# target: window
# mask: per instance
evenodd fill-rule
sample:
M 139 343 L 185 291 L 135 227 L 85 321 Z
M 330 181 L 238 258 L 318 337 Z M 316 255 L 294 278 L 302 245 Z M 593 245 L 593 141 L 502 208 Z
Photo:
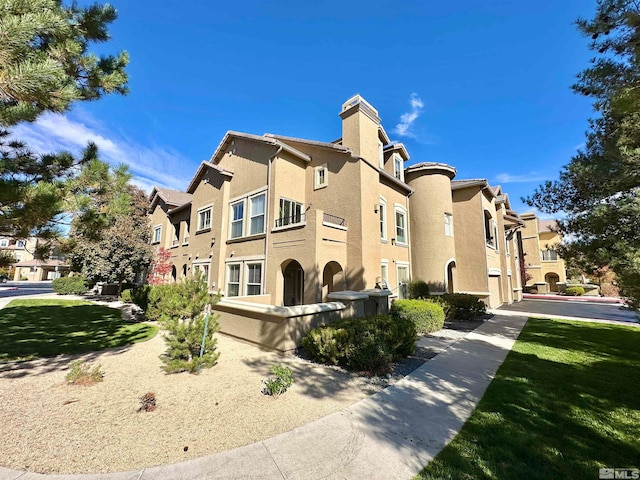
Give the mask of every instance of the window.
M 453 236 L 453 215 L 445 212 L 444 217 L 445 235 L 448 236 Z
M 184 235 L 183 244 L 187 244 L 189 243 L 190 233 L 190 222 L 187 220 L 185 223 Z
M 386 202 L 381 196 L 380 201 L 379 211 L 380 231 L 380 238 L 383 240 L 387 240 L 387 236 L 386 213 Z
M 0 239 L 0 247 L 8 247 L 9 245 L 9 240 L 7 239 Z
M 193 267 L 194 276 L 202 276 L 208 285 L 209 283 L 209 267 L 210 267 L 209 263 L 195 263 L 194 262 Z
M 328 172 L 327 165 L 325 164 L 315 168 L 314 173 L 315 177 L 314 182 L 314 189 L 325 188 L 328 184 Z
M 265 221 L 265 204 L 266 194 L 261 194 L 250 198 L 250 235 L 254 235 L 264 233 Z
M 161 239 L 162 226 L 157 226 L 155 228 L 154 226 L 153 243 L 160 243 Z
M 198 211 L 198 231 L 207 229 L 211 228 L 211 218 L 212 208 L 208 207 Z
M 505 253 L 508 255 L 510 255 L 510 247 L 509 245 L 510 239 L 508 235 L 505 235 Z
M 399 180 L 404 181 L 403 168 L 403 164 L 402 159 L 398 154 L 394 155 L 394 176 Z
M 298 224 L 304 221 L 303 204 L 288 199 L 280 198 L 280 208 L 279 217 L 276 221 L 276 227 L 280 227 L 288 225 Z
M 395 214 L 396 238 L 396 243 L 403 244 L 407 244 L 406 227 L 406 212 L 397 208 L 396 207 Z
M 498 249 L 498 227 L 496 222 L 494 220 L 493 225 L 493 234 L 494 232 L 493 239 L 493 246 L 497 251 Z
M 18 253 L 20 254 L 15 254 L 16 261 L 18 262 L 22 262 L 23 258 L 23 257 L 22 253 Z
M 26 241 L 24 240 L 17 240 L 16 244 L 16 248 L 25 248 L 26 244 Z
M 494 239 L 492 236 L 492 218 L 490 213 L 486 210 L 484 210 L 484 224 L 486 244 L 493 247 L 493 243 Z
M 558 260 L 558 256 L 556 251 L 551 249 L 541 250 L 542 256 L 542 260 L 545 261 L 556 261 Z
M 244 199 L 231 205 L 231 219 L 230 238 L 240 238 L 243 234 L 244 207 Z
M 227 264 L 227 288 L 226 295 L 229 297 L 236 296 L 240 296 L 240 272 L 241 264 Z
M 382 141 L 379 140 L 378 143 L 379 164 L 379 169 L 384 169 L 384 147 Z
M 388 280 L 388 262 L 384 261 L 381 264 L 381 277 L 380 286 L 383 288 L 388 288 L 389 283 Z
M 262 292 L 262 263 L 248 263 L 247 266 L 246 294 L 247 295 L 260 295 Z

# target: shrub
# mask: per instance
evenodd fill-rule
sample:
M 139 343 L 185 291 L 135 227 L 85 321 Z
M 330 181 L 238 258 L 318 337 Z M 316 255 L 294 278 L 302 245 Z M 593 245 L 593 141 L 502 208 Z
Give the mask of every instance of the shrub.
M 160 357 L 164 364 L 163 369 L 168 373 L 176 373 L 186 371 L 196 374 L 200 372 L 201 367 L 209 368 L 216 364 L 220 354 L 216 351 L 217 339 L 214 334 L 219 330 L 218 316 L 205 313 L 219 298 L 209 295 L 207 283 L 201 277 L 194 279 L 186 279 L 181 283 L 167 285 L 153 286 L 149 296 L 149 312 L 153 304 L 154 311 L 161 325 L 166 331 L 165 340 L 167 344 L 167 351 Z M 205 336 L 205 327 L 209 314 L 209 320 Z
M 141 285 L 143 286 L 138 286 L 128 289 L 123 290 L 120 296 L 120 300 L 127 303 L 133 303 L 138 306 L 144 311 L 146 311 L 148 307 L 149 299 L 149 294 L 153 287 L 150 285 Z
M 132 289 L 127 289 L 122 291 L 120 295 L 120 299 L 122 302 L 129 303 L 133 303 L 132 296 Z
M 103 381 L 104 373 L 101 369 L 101 365 L 97 364 L 92 369 L 89 364 L 81 360 L 75 360 L 70 365 L 70 371 L 65 376 L 66 383 L 77 385 L 91 385 Z
M 408 285 L 408 293 L 410 299 L 424 299 L 429 297 L 430 293 L 428 284 L 422 280 L 411 280 Z
M 86 283 L 86 278 L 83 276 L 71 276 L 67 277 L 62 277 L 52 280 L 52 287 L 55 292 L 61 295 L 66 295 L 73 294 L 80 295 L 86 293 L 88 289 Z
M 583 296 L 585 293 L 585 289 L 581 286 L 572 286 L 567 288 L 566 287 L 565 293 L 566 295 L 571 296 Z
M 265 386 L 263 393 L 270 395 L 276 398 L 287 391 L 288 389 L 294 382 L 291 369 L 278 364 L 274 364 L 270 368 L 271 373 L 275 375 L 275 378 L 269 378 L 264 381 Z
M 139 398 L 140 404 L 140 408 L 139 406 L 138 412 L 150 412 L 155 410 L 157 406 L 156 401 L 156 397 L 154 392 L 147 392 Z
M 388 370 L 392 360 L 410 355 L 414 352 L 417 335 L 415 326 L 412 321 L 405 319 L 395 319 L 388 315 L 381 315 L 372 317 L 346 319 L 313 329 L 302 339 L 302 345 L 307 353 L 317 362 L 344 366 L 352 370 L 361 371 L 383 372 Z
M 446 294 L 441 296 L 442 300 L 447 304 L 446 313 L 446 317 L 449 321 L 453 319 L 460 320 L 470 320 L 476 317 L 486 314 L 486 304 L 473 295 L 458 293 Z
M 443 308 L 439 305 L 435 303 L 423 300 L 396 300 L 392 305 L 391 312 L 392 316 L 397 319 L 403 318 L 410 320 L 414 323 L 418 334 L 430 333 L 439 330 L 444 326 L 445 314 Z

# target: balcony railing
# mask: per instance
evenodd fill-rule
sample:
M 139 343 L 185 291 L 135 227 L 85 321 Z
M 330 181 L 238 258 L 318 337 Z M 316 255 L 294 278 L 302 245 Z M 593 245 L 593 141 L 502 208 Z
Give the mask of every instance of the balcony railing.
M 275 220 L 275 228 L 284 227 L 284 226 L 295 225 L 300 224 L 305 222 L 305 213 L 300 213 L 295 215 L 287 217 L 283 217 Z
M 329 223 L 340 226 L 346 227 L 346 220 L 343 218 L 326 213 L 323 213 L 323 221 L 327 223 Z

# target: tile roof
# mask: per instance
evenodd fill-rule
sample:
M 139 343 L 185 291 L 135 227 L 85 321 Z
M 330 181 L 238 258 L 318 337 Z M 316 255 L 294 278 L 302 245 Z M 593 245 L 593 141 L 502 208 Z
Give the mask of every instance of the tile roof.
M 159 187 L 155 187 L 154 189 L 158 196 L 166 203 L 170 205 L 179 206 L 189 202 L 192 200 L 192 195 L 188 193 L 182 191 L 163 188 Z

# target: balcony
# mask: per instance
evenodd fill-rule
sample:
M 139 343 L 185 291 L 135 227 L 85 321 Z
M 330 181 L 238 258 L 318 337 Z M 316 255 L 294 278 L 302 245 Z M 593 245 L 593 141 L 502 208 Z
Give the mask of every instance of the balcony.
M 329 225 L 334 226 L 343 227 L 345 230 L 347 226 L 346 224 L 346 220 L 343 218 L 323 212 L 323 224 L 331 224 Z
M 306 223 L 306 213 L 299 213 L 292 216 L 279 218 L 275 220 L 275 224 L 274 228 L 278 229 L 287 227 L 304 226 Z

